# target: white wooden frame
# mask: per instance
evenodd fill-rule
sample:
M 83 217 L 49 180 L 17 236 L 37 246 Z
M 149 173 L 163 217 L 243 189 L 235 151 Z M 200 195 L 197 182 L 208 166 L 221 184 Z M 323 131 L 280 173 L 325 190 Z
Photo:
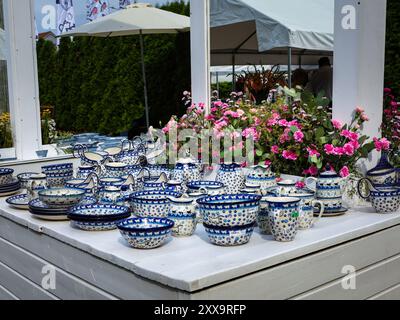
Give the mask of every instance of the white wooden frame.
M 40 109 L 37 66 L 34 18 L 34 0 L 4 0 L 4 7 L 6 30 L 9 47 L 8 72 L 9 82 L 9 93 L 10 109 L 16 155 L 18 160 L 27 160 L 37 158 L 36 151 L 40 149 L 41 145 L 41 130 Z

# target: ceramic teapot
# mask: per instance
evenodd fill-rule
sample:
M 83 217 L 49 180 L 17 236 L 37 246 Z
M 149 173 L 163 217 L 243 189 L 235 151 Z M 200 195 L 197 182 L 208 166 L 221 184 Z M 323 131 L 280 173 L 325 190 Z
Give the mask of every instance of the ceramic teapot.
M 307 187 L 311 190 L 316 192 L 316 197 L 322 199 L 338 198 L 342 197 L 345 183 L 347 180 L 341 177 L 332 169 L 328 169 L 327 171 L 321 173 L 318 178 L 312 177 L 308 177 L 305 181 Z M 315 183 L 315 186 L 312 184 Z

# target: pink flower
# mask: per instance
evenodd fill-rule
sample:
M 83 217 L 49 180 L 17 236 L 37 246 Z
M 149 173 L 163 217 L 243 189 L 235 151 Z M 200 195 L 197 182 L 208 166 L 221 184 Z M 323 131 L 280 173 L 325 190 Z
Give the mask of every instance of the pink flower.
M 341 156 L 345 154 L 344 148 L 342 147 L 335 147 L 333 153 L 335 155 Z
M 389 88 L 385 88 L 384 91 L 385 93 L 389 94 L 393 91 Z
M 334 154 L 334 149 L 335 149 L 333 145 L 331 144 L 327 144 L 324 146 L 324 150 L 327 155 L 330 155 Z
M 353 156 L 354 154 L 354 146 L 350 143 L 346 143 L 343 148 L 344 152 L 347 156 Z
M 243 137 L 248 138 L 251 136 L 253 137 L 255 141 L 258 141 L 260 138 L 261 134 L 254 128 L 247 128 L 243 131 L 242 135 Z
M 294 138 L 296 142 L 300 143 L 303 142 L 304 136 L 303 132 L 299 131 L 296 131 L 294 134 Z
M 288 121 L 285 119 L 281 119 L 283 120 L 279 120 L 278 125 L 279 123 L 279 126 L 283 127 L 287 127 L 288 125 Z
M 222 101 L 216 101 L 216 103 L 215 101 L 213 105 L 216 107 L 218 107 L 214 109 L 216 109 L 222 106 L 223 105 Z
M 361 115 L 361 120 L 365 121 L 369 121 L 370 120 L 368 116 L 364 113 Z
M 296 188 L 301 189 L 305 188 L 306 184 L 302 181 L 298 181 L 296 184 Z
M 349 173 L 349 168 L 346 166 L 344 166 L 339 172 L 340 176 L 344 178 L 349 176 L 350 172 Z
M 212 115 L 210 114 L 206 116 L 205 119 L 205 120 L 210 121 L 216 120 L 214 119 L 216 118 Z
M 241 117 L 246 113 L 243 111 L 243 110 L 239 109 L 236 111 L 240 118 Z
M 248 111 L 253 114 L 257 113 L 257 109 L 255 108 L 253 108 Z
M 276 145 L 275 145 L 271 147 L 271 152 L 275 154 L 279 154 L 279 147 Z
M 366 111 L 361 107 L 357 107 L 355 111 L 357 112 L 355 113 L 362 114 Z
M 264 165 L 268 167 L 270 167 L 272 163 L 270 160 L 265 160 Z
M 316 150 L 309 147 L 307 147 L 307 151 L 308 151 L 310 157 L 316 156 L 319 157 L 320 155 L 320 153 Z
M 352 144 L 355 151 L 359 149 L 360 148 L 360 144 L 359 144 L 358 140 L 354 140 L 349 142 Z
M 288 159 L 286 160 L 296 161 L 298 158 L 297 154 L 291 151 L 285 150 L 282 154 L 283 158 Z
M 385 150 L 383 151 L 389 150 L 390 146 L 390 142 L 385 138 L 383 138 L 379 140 L 378 138 L 374 138 L 373 140 L 375 145 L 376 150 L 379 152 L 383 150 Z
M 312 176 L 316 176 L 318 173 L 318 168 L 315 166 L 311 166 L 309 169 L 309 174 Z
M 260 126 L 261 125 L 261 121 L 258 117 L 254 117 L 253 119 L 254 123 L 254 126 Z
M 340 121 L 336 120 L 332 120 L 332 123 L 334 127 L 338 130 L 342 129 L 343 127 L 342 123 Z

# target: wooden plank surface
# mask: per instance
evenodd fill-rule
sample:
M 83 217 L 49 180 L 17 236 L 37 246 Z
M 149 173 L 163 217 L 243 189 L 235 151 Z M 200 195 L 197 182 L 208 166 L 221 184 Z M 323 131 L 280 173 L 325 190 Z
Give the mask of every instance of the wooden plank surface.
M 396 285 L 391 287 L 369 298 L 368 300 L 400 300 L 400 284 L 398 284 Z
M 4 301 L 5 300 L 19 300 L 16 296 L 4 287 L 0 285 L 0 300 Z
M 46 261 L 37 257 L 23 249 L 20 248 L 1 238 L 0 239 L 0 262 L 1 262 L 38 285 L 40 285 L 44 276 L 43 271 L 45 266 L 50 266 L 53 268 L 55 276 L 55 288 L 48 291 L 61 299 L 68 300 L 88 300 L 92 299 L 97 300 L 105 300 L 115 299 L 115 297 L 85 282 L 78 278 L 67 273 L 59 268 L 53 266 Z
M 7 266 L 0 262 L 0 285 L 8 290 L 21 299 L 32 300 L 58 300 L 58 298 L 37 285 L 28 279 L 19 274 Z
M 186 294 L 178 292 L 172 289 L 142 278 L 127 270 L 82 251 L 46 235 L 35 232 L 26 228 L 7 219 L 0 217 L 0 237 L 4 238 L 8 241 L 14 244 L 52 264 L 67 273 L 69 273 L 121 299 L 165 299 L 169 300 L 178 299 L 185 299 Z
M 343 277 L 342 270 L 344 266 L 351 265 L 359 270 L 396 255 L 400 253 L 400 226 L 396 226 L 380 232 L 302 258 L 241 278 L 202 291 L 193 295 L 192 299 L 253 299 L 257 300 L 272 299 L 287 299 L 313 289 L 324 284 Z
M 400 214 L 382 215 L 374 213 L 368 208 L 361 208 L 340 217 L 322 219 L 314 229 L 299 232 L 296 240 L 290 243 L 280 243 L 273 241 L 271 237 L 261 235 L 256 231 L 250 243 L 244 246 L 227 248 L 210 245 L 202 225 L 193 237 L 181 239 L 175 238 L 160 248 L 153 250 L 136 250 L 127 246 L 118 231 L 102 232 L 85 232 L 71 228 L 67 222 L 48 222 L 35 219 L 25 212 L 11 209 L 0 199 L 0 215 L 19 224 L 65 243 L 113 264 L 131 271 L 138 276 L 151 280 L 157 283 L 188 292 L 193 292 L 239 278 L 306 255 L 320 251 L 396 225 L 400 224 Z M 14 241 L 4 237 L 14 243 Z
M 347 280 L 344 278 L 339 279 L 303 294 L 295 297 L 295 300 L 313 300 L 317 299 L 326 300 L 357 300 L 366 299 L 383 291 L 391 287 L 395 284 L 400 282 L 400 255 L 395 255 L 397 256 L 385 260 L 361 270 L 357 271 L 355 281 L 355 289 L 349 289 L 343 288 L 343 283 Z

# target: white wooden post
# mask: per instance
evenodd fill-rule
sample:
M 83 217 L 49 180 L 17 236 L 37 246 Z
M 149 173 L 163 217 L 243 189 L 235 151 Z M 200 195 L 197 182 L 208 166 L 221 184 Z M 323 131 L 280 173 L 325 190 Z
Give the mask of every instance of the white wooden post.
M 40 112 L 36 52 L 34 16 L 34 0 L 4 0 L 5 8 L 4 12 L 5 16 L 6 28 L 9 41 L 9 56 L 8 65 L 9 85 L 10 109 L 14 135 L 14 141 L 18 160 L 25 160 L 37 158 L 35 151 L 39 149 L 41 145 L 41 135 Z
M 371 137 L 380 135 L 379 129 L 382 121 L 383 103 L 384 68 L 386 21 L 386 0 L 373 1 L 369 0 L 335 0 L 335 31 L 334 70 L 333 103 L 333 118 L 348 122 L 351 118 L 352 113 L 356 106 L 362 106 L 371 120 L 365 125 L 364 133 Z M 375 154 L 371 159 L 370 167 L 375 165 L 377 155 Z
M 192 95 L 193 103 L 205 103 L 209 109 L 211 100 L 210 73 L 210 36 L 209 23 L 210 11 L 209 0 L 190 0 L 191 12 L 191 68 L 192 90 Z

